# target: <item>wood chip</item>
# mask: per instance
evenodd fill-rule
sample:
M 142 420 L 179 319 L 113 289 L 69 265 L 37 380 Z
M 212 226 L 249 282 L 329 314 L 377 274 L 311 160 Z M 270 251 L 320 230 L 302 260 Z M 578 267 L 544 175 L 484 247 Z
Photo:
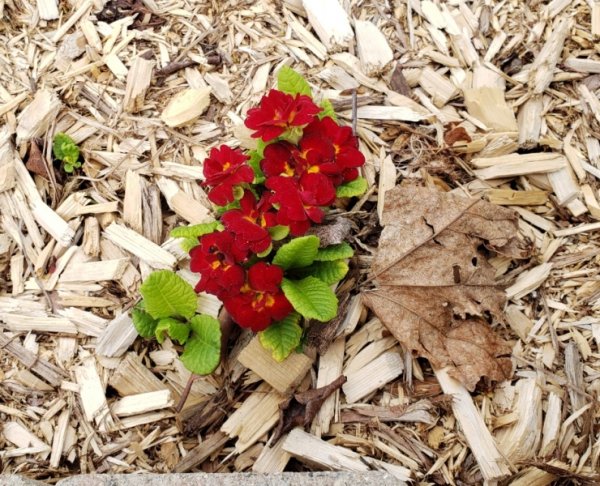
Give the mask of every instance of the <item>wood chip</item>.
M 447 370 L 443 369 L 436 371 L 436 376 L 445 394 L 451 395 L 453 412 L 460 424 L 464 435 L 479 465 L 483 477 L 489 481 L 498 480 L 508 475 L 510 471 L 506 460 L 500 452 L 494 439 L 491 435 L 466 388 L 448 375 Z
M 130 416 L 170 407 L 175 403 L 171 396 L 171 391 L 167 389 L 126 396 L 115 403 L 111 408 L 112 413 L 117 416 L 124 417 Z
M 277 423 L 279 416 L 279 404 L 284 400 L 284 396 L 274 391 L 267 384 L 261 384 L 250 396 L 246 398 L 241 407 L 237 410 L 225 421 L 221 427 L 221 431 L 225 433 L 230 437 L 238 437 L 234 450 L 238 453 L 242 453 L 258 441 L 258 439 L 272 428 Z
M 147 59 L 142 56 L 138 56 L 131 67 L 128 71 L 125 95 L 123 99 L 123 106 L 125 111 L 134 113 L 140 111 L 144 104 L 146 93 L 150 85 L 155 62 Z
M 84 361 L 83 365 L 75 368 L 75 374 L 77 383 L 80 387 L 80 397 L 85 417 L 88 422 L 94 422 L 99 426 L 100 430 L 110 430 L 113 425 L 105 395 L 105 391 L 96 368 L 96 361 L 91 356 Z
M 400 484 L 404 484 L 411 479 L 411 471 L 403 467 L 383 462 L 366 456 L 362 456 L 351 450 L 338 446 L 333 445 L 307 433 L 297 427 L 288 436 L 283 445 L 283 449 L 301 461 L 329 470 L 369 471 L 372 467 L 387 472 L 396 478 Z
M 207 87 L 199 89 L 186 89 L 180 92 L 171 99 L 169 103 L 163 111 L 161 117 L 164 123 L 170 127 L 178 127 L 186 124 L 194 120 L 204 113 L 210 103 L 210 97 L 211 89 Z
M 264 348 L 260 343 L 257 335 L 242 351 L 238 357 L 238 361 L 244 366 L 254 372 L 279 392 L 283 394 L 289 393 L 293 388 L 299 384 L 311 367 L 313 360 L 301 353 L 292 353 L 287 359 L 278 364 L 273 358 L 270 351 Z
M 348 380 L 342 387 L 347 403 L 354 403 L 382 386 L 395 379 L 403 372 L 404 368 L 403 362 L 398 352 L 392 351 L 381 355 L 362 369 L 352 373 L 345 373 Z
M 317 35 L 330 52 L 336 52 L 348 47 L 349 43 L 354 36 L 346 11 L 342 8 L 338 0 L 303 0 L 303 6 L 309 21 Z
M 173 268 L 176 263 L 176 259 L 173 255 L 134 231 L 123 226 L 115 222 L 106 228 L 103 233 L 105 237 L 117 245 L 143 260 L 149 265 L 155 268 Z
M 369 21 L 355 20 L 354 25 L 359 59 L 364 72 L 369 76 L 373 76 L 379 74 L 393 59 L 393 53 L 383 33 L 378 29 L 376 25 Z
M 20 362 L 28 368 L 37 374 L 52 386 L 59 387 L 66 375 L 63 371 L 45 360 L 41 359 L 33 353 L 27 350 L 17 342 L 7 337 L 4 333 L 0 332 L 0 348 L 4 350 L 16 358 Z
M 17 126 L 17 144 L 35 137 L 41 136 L 56 116 L 61 107 L 61 103 L 57 96 L 52 91 L 45 89 L 37 91 L 32 101 L 21 113 L 19 117 L 19 122 Z

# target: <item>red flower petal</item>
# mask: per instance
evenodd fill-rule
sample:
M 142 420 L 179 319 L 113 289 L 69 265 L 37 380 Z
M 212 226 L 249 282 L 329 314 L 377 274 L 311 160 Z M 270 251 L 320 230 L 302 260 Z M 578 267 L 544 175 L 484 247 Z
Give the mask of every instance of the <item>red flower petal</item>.
M 258 262 L 248 269 L 248 281 L 251 288 L 263 292 L 275 293 L 280 287 L 281 282 L 283 278 L 283 269 L 277 265 L 269 264 L 265 262 Z
M 279 212 L 285 214 L 285 217 L 295 221 L 301 221 L 306 219 L 305 213 L 300 193 L 300 189 L 296 181 L 290 178 L 278 176 L 267 179 L 266 186 L 274 192 L 270 202 L 280 205 Z M 279 213 L 278 220 L 279 221 Z
M 240 265 L 222 265 L 216 268 L 204 270 L 201 274 L 201 278 L 195 288 L 196 292 L 206 292 L 215 295 L 221 299 L 227 295 L 238 293 L 245 281 L 245 271 Z
M 240 247 L 246 247 L 255 253 L 260 253 L 266 250 L 272 242 L 268 230 L 247 219 L 240 210 L 230 210 L 223 214 L 221 219 L 228 230 L 236 234 L 237 238 L 235 244 Z
M 295 164 L 292 155 L 292 146 L 286 142 L 277 142 L 267 146 L 264 151 L 264 158 L 260 164 L 262 170 L 266 177 L 278 176 L 283 174 L 290 177 L 295 175 Z
M 216 232 L 202 236 L 199 240 L 200 244 L 190 251 L 190 269 L 194 272 L 200 273 L 200 280 L 194 289 L 198 292 L 204 291 L 216 295 L 221 298 L 225 295 L 239 292 L 245 281 L 245 271 L 238 263 L 246 259 L 247 250 L 241 251 L 233 245 L 234 239 L 232 233 L 225 232 Z
M 256 138 L 261 138 L 265 141 L 269 141 L 277 137 L 282 134 L 291 127 L 305 125 L 313 121 L 315 117 L 321 110 L 308 96 L 298 94 L 294 96 L 287 94 L 277 90 L 271 90 L 268 94 L 262 97 L 258 107 L 248 110 L 247 117 L 245 123 L 247 127 L 257 131 L 252 136 Z
M 281 291 L 274 296 L 274 302 L 270 310 L 272 316 L 275 321 L 283 320 L 293 309 L 292 305 Z
M 322 223 L 324 217 L 324 213 L 322 209 L 317 207 L 309 207 L 305 210 L 309 218 L 314 222 L 318 224 Z
M 302 153 L 309 165 L 308 172 L 319 172 L 327 175 L 335 186 L 345 181 L 354 180 L 359 173 L 353 170 L 347 173 L 347 169 L 354 169 L 362 166 L 365 162 L 364 156 L 358 149 L 358 139 L 353 135 L 350 127 L 342 127 L 328 116 L 321 120 L 317 119 L 304 128 L 303 137 L 299 143 L 302 148 Z M 332 153 L 327 153 L 323 147 L 331 147 Z
M 225 307 L 235 322 L 242 327 L 249 328 L 256 332 L 264 330 L 274 321 L 281 320 L 292 311 L 292 307 L 282 291 L 280 285 L 283 278 L 283 271 L 281 267 L 263 262 L 258 262 L 248 269 L 248 281 L 237 294 L 225 296 L 223 300 Z
M 244 154 L 238 149 L 234 150 L 224 144 L 220 147 L 211 149 L 210 155 L 204 162 L 203 171 L 205 178 L 203 185 L 212 187 L 208 194 L 209 199 L 215 204 L 223 206 L 234 201 L 234 196 L 233 187 L 240 184 L 253 182 L 254 177 L 254 173 L 251 167 L 246 164 L 249 157 Z
M 334 160 L 335 154 L 335 150 L 330 140 L 326 138 L 319 132 L 314 132 L 316 133 L 305 134 L 299 142 L 300 150 L 295 153 L 295 156 L 303 160 L 306 166 L 317 166 L 325 162 Z
M 326 206 L 331 204 L 334 202 L 336 195 L 335 189 L 332 182 L 326 175 L 319 173 L 306 173 L 301 177 L 300 182 L 302 200 L 306 204 L 316 206 Z
M 266 250 L 271 244 L 271 237 L 267 228 L 274 225 L 275 217 L 273 213 L 268 212 L 261 212 L 262 208 L 269 207 L 268 201 L 264 198 L 257 204 L 256 199 L 250 191 L 246 191 L 240 202 L 240 209 L 235 209 L 227 211 L 222 215 L 221 219 L 228 231 L 232 232 L 236 236 L 235 245 L 242 248 L 246 248 L 256 253 L 260 253 Z
M 302 221 L 292 221 L 288 223 L 290 230 L 290 234 L 293 236 L 303 236 L 307 232 L 311 225 L 310 220 L 306 220 Z
M 226 298 L 224 302 L 225 307 L 236 323 L 242 327 L 250 329 L 255 332 L 259 332 L 265 329 L 271 324 L 272 320 L 270 313 L 257 311 L 253 307 L 254 295 L 249 293 L 241 294 Z
M 344 170 L 343 175 L 343 181 L 345 182 L 349 182 L 354 180 L 359 177 L 359 173 L 358 169 L 354 168 L 352 168 Z

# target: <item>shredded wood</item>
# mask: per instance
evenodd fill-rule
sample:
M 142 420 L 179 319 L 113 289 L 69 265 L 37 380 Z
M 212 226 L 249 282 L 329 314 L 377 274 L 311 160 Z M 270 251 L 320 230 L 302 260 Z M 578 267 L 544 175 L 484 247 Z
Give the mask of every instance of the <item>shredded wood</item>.
M 399 480 L 433 484 L 549 484 L 558 479 L 598 485 L 600 464 L 600 317 L 600 203 L 600 59 L 596 47 L 600 26 L 600 5 L 594 1 L 483 1 L 233 0 L 216 2 L 51 0 L 0 2 L 0 334 L 0 457 L 2 471 L 50 481 L 79 473 L 212 472 L 336 469 L 386 470 Z M 148 343 L 138 338 L 128 312 L 137 301 L 142 280 L 155 269 L 173 269 L 194 284 L 187 256 L 168 234 L 172 227 L 209 221 L 213 214 L 201 185 L 202 162 L 211 148 L 222 143 L 255 147 L 241 119 L 271 86 L 281 65 L 289 65 L 305 75 L 318 98 L 329 98 L 343 123 L 354 123 L 367 163 L 362 172 L 371 187 L 365 196 L 341 206 L 328 218 L 357 249 L 348 277 L 337 286 L 338 295 L 349 302 L 336 322 L 309 331 L 311 346 L 278 366 L 248 333 L 241 333 L 215 374 L 195 380 L 182 413 L 174 409 L 189 379 L 174 342 Z M 520 261 L 482 247 L 491 266 L 488 273 L 506 293 L 504 337 L 513 373 L 511 381 L 479 383 L 472 392 L 426 360 L 415 358 L 363 304 L 358 292 L 372 287 L 371 267 L 381 231 L 379 222 L 394 186 L 407 182 L 482 200 L 514 210 L 521 239 L 528 243 L 531 256 Z M 273 441 L 280 406 L 291 394 L 325 386 L 341 374 L 348 376 L 345 385 L 328 397 L 306 431 L 297 428 Z M 66 132 L 81 147 L 83 168 L 68 176 L 52 158 L 52 138 L 56 132 Z M 218 316 L 218 300 L 201 294 L 198 308 Z M 351 89 L 357 91 L 355 121 Z

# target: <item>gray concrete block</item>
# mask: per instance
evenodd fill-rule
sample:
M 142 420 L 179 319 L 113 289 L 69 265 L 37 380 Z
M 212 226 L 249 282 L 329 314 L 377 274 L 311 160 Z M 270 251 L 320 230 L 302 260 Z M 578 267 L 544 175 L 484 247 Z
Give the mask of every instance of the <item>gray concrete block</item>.
M 199 473 L 167 474 L 79 475 L 63 479 L 57 482 L 56 486 L 204 486 L 285 486 L 289 485 L 314 486 L 397 486 L 401 481 L 386 473 L 374 472 L 321 472 L 266 474 L 244 473 L 229 473 L 219 474 Z M 0 476 L 0 486 L 39 486 L 43 483 L 14 475 Z

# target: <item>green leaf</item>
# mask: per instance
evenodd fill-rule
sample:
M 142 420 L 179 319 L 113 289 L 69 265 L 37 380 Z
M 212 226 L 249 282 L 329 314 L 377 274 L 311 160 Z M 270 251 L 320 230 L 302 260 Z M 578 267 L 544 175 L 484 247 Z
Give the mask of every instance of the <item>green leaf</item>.
M 319 237 L 311 235 L 293 239 L 289 242 L 281 246 L 276 253 L 273 259 L 273 263 L 280 266 L 285 269 L 304 267 L 310 265 L 314 260 L 317 255 L 320 242 Z
M 221 224 L 217 221 L 212 222 L 199 224 L 187 226 L 182 226 L 172 229 L 169 235 L 174 238 L 197 238 L 206 234 L 214 232 Z
M 149 339 L 155 337 L 155 330 L 157 326 L 158 321 L 151 316 L 143 309 L 140 304 L 132 309 L 131 317 L 135 328 L 138 333 L 141 337 Z
M 349 269 L 348 264 L 342 260 L 337 260 L 333 261 L 324 261 L 316 262 L 309 266 L 304 268 L 299 269 L 294 273 L 299 276 L 312 276 L 317 278 L 329 285 L 339 282 L 347 273 Z
M 158 319 L 166 317 L 170 317 L 181 316 L 185 318 L 190 318 L 195 314 L 197 306 L 197 296 L 192 286 L 176 274 L 168 270 L 156 271 L 149 275 L 140 288 L 140 292 L 144 298 L 146 310 L 153 318 Z
M 155 335 L 158 342 L 163 343 L 165 336 L 169 336 L 171 339 L 175 340 L 181 344 L 185 344 L 188 338 L 190 331 L 189 326 L 173 318 L 164 318 L 159 321 L 155 331 Z
M 280 135 L 278 139 L 284 141 L 286 141 L 293 145 L 297 145 L 302 137 L 303 133 L 303 128 L 301 127 L 295 126 L 290 128 Z
M 312 96 L 312 91 L 308 83 L 303 76 L 288 66 L 283 66 L 279 71 L 277 76 L 278 82 L 278 88 L 279 90 L 292 95 L 299 94 L 310 96 Z
M 212 317 L 205 315 L 195 315 L 189 322 L 193 332 L 186 345 L 180 358 L 187 369 L 196 374 L 201 375 L 206 375 L 212 373 L 216 368 L 220 362 L 221 348 L 221 328 L 218 320 Z
M 255 150 L 251 150 L 248 154 L 249 156 L 248 165 L 253 169 L 254 173 L 254 179 L 253 184 L 259 184 L 264 182 L 265 178 L 264 174 L 261 169 L 260 164 L 264 157 L 264 150 L 267 145 L 262 139 L 257 139 L 257 146 Z
M 80 167 L 82 163 L 78 162 L 80 154 L 79 149 L 72 138 L 64 133 L 60 132 L 55 135 L 53 141 L 53 153 L 55 158 L 64 162 L 64 168 L 66 172 L 72 172 L 73 168 Z
M 317 255 L 315 258 L 316 261 L 332 261 L 342 259 L 350 258 L 353 256 L 354 252 L 351 246 L 347 243 L 343 243 L 335 245 L 331 245 L 324 248 L 319 248 Z
M 199 241 L 198 238 L 185 238 L 183 239 L 182 239 L 179 245 L 184 252 L 188 253 L 194 248 L 199 245 Z
M 262 258 L 264 258 L 269 255 L 272 250 L 273 246 L 271 243 L 268 248 L 262 252 L 258 253 L 257 252 L 257 257 Z
M 249 166 L 253 169 L 254 173 L 254 177 L 253 184 L 259 184 L 264 182 L 265 178 L 264 174 L 261 168 L 260 163 L 264 157 L 256 151 L 254 150 L 249 152 L 250 159 L 248 161 Z
M 235 200 L 230 203 L 224 206 L 215 206 L 215 210 L 217 214 L 218 217 L 222 216 L 225 212 L 231 209 L 239 209 L 240 205 L 239 200 Z
M 279 241 L 287 237 L 290 231 L 289 226 L 279 225 L 277 225 L 272 227 L 268 228 L 268 230 L 273 241 Z
M 354 180 L 343 184 L 337 187 L 336 193 L 336 197 L 349 197 L 360 196 L 365 193 L 368 187 L 367 181 L 363 177 L 359 177 Z
M 265 330 L 259 333 L 259 339 L 263 347 L 272 351 L 273 358 L 278 362 L 285 360 L 293 350 L 297 348 L 301 341 L 303 331 L 299 324 L 300 316 L 297 312 L 291 312 L 287 317 L 280 321 L 273 323 Z
M 337 298 L 333 292 L 326 283 L 315 277 L 310 276 L 300 280 L 295 280 L 283 279 L 282 288 L 285 295 L 296 311 L 306 318 L 314 319 L 325 322 L 330 320 L 337 315 L 338 303 Z
M 325 98 L 326 99 L 323 99 L 320 105 L 322 109 L 322 110 L 318 115 L 318 116 L 320 120 L 326 117 L 331 117 L 335 122 L 337 119 L 333 106 L 329 99 Z

